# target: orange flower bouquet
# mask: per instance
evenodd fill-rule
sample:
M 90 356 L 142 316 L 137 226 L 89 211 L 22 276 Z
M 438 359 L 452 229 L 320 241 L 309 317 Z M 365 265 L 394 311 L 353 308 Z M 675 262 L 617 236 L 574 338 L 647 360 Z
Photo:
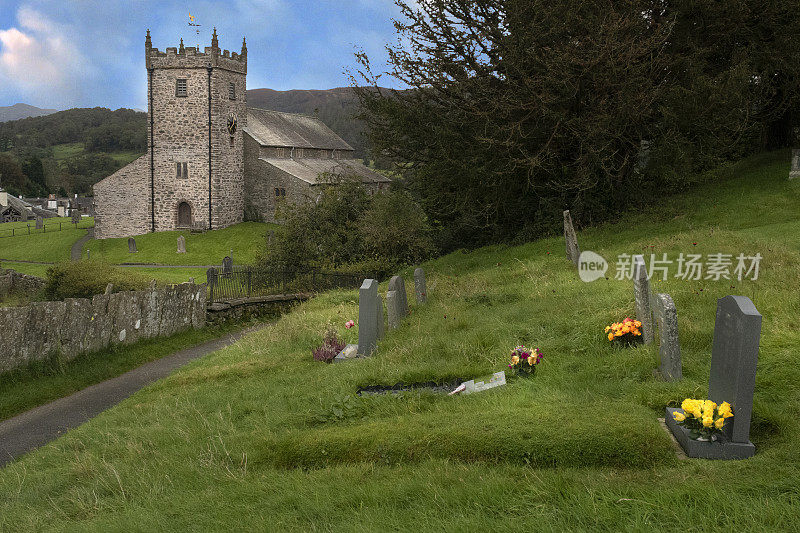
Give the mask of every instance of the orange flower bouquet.
M 626 317 L 622 322 L 612 324 L 604 329 L 609 341 L 614 345 L 620 347 L 628 347 L 643 343 L 641 328 L 642 324 L 640 321 L 631 319 Z

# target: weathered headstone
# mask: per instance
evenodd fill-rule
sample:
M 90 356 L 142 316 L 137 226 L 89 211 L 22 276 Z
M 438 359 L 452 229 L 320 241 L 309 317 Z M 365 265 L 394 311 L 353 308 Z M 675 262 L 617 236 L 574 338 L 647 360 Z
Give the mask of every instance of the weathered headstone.
M 226 256 L 223 260 L 222 267 L 222 273 L 225 274 L 229 274 L 232 272 L 233 262 L 231 257 L 230 256 Z
M 416 268 L 414 272 L 415 292 L 417 304 L 422 304 L 426 303 L 427 299 L 427 293 L 425 273 L 422 268 Z
M 376 348 L 378 336 L 377 315 L 377 306 L 376 302 L 378 294 L 378 281 L 374 279 L 365 279 L 362 284 L 359 290 L 359 320 L 358 324 L 359 330 L 358 355 L 362 357 L 370 356 Z
M 43 223 L 43 219 L 41 216 L 37 216 L 36 218 L 35 227 L 36 230 L 42 229 L 44 224 Z
M 386 294 L 386 302 L 388 322 L 389 331 L 395 329 L 399 326 L 401 320 L 400 299 L 397 291 L 390 290 Z
M 577 269 L 580 255 L 580 250 L 577 241 L 577 237 L 574 228 L 569 210 L 565 210 L 563 213 L 564 221 L 564 234 L 566 246 L 566 256 L 575 266 Z
M 71 215 L 71 222 L 76 225 L 81 222 L 81 216 L 80 212 L 76 209 L 73 209 Z
M 347 344 L 339 354 L 335 357 L 333 362 L 338 363 L 349 359 L 358 358 L 358 345 L 354 344 Z
M 275 235 L 275 231 L 271 229 L 268 235 L 268 245 L 271 245 L 273 241 Z
M 791 164 L 789 176 L 789 179 L 800 178 L 800 150 L 795 148 L 792 152 Z
M 177 239 L 177 253 L 186 253 L 185 243 L 185 239 L 183 235 L 179 235 Z
M 108 283 L 105 289 L 104 295 L 108 295 L 112 294 L 114 285 L 112 284 L 114 283 Z
M 649 278 L 645 262 L 642 255 L 635 255 L 633 258 L 633 275 L 636 318 L 642 323 L 642 336 L 645 344 L 649 344 L 653 342 L 654 334 L 653 319 L 652 321 L 651 296 Z
M 653 298 L 654 314 L 658 328 L 659 342 L 660 365 L 658 371 L 665 380 L 674 381 L 682 379 L 682 369 L 676 307 L 669 294 L 658 294 Z
M 385 321 L 384 312 L 383 299 L 381 295 L 377 293 L 376 298 L 376 314 L 377 336 L 377 340 L 381 340 L 384 336 L 385 328 L 384 319 Z
M 135 253 L 138 251 L 136 245 L 135 239 L 133 237 L 129 237 L 128 241 L 129 253 Z
M 90 251 L 91 250 L 87 249 L 87 260 L 90 260 Z
M 398 300 L 399 319 L 402 320 L 408 313 L 408 308 L 406 288 L 403 278 L 400 276 L 393 276 L 390 280 L 388 286 L 388 291 L 396 291 Z
M 716 442 L 704 442 L 690 439 L 688 430 L 678 425 L 674 420 L 673 413 L 682 409 L 666 408 L 666 423 L 688 456 L 713 459 L 736 459 L 752 457 L 756 449 L 748 437 L 751 418 L 762 318 L 750 299 L 743 296 L 728 296 L 718 300 L 713 342 L 708 398 L 718 404 L 728 401 L 733 407 L 733 417 L 728 419 L 723 427 L 723 437 Z

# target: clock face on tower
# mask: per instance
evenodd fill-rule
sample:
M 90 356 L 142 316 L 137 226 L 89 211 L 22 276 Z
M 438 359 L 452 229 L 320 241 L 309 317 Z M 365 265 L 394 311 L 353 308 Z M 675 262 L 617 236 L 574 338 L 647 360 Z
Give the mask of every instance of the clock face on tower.
M 230 135 L 234 135 L 236 131 L 237 123 L 236 116 L 232 114 L 228 116 L 227 124 L 227 128 Z

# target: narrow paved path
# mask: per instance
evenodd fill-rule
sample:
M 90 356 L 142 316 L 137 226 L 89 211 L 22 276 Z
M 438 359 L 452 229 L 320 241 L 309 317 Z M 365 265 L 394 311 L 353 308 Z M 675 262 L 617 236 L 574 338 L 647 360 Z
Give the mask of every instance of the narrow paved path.
M 0 423 L 0 468 L 17 457 L 37 448 L 57 438 L 69 430 L 78 426 L 130 396 L 137 391 L 169 374 L 192 360 L 230 345 L 246 334 L 270 324 L 244 330 L 186 349 L 143 365 L 122 375 L 94 385 L 68 396 L 30 410 Z
M 72 245 L 71 252 L 71 261 L 80 261 L 82 256 L 82 247 L 86 242 L 94 237 L 94 228 L 89 228 L 86 235 L 81 238 L 76 242 Z

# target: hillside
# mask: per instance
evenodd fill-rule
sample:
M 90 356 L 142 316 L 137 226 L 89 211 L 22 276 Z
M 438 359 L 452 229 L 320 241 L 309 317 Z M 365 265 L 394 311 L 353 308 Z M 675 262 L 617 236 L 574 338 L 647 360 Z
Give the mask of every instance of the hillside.
M 47 115 L 57 112 L 59 110 L 53 109 L 43 109 L 23 103 L 18 103 L 11 106 L 0 106 L 0 122 L 12 121 L 30 117 L 35 117 Z
M 613 263 L 606 279 L 584 284 L 564 255 L 564 240 L 558 236 L 518 246 L 497 246 L 455 253 L 427 263 L 429 303 L 413 306 L 411 316 L 387 335 L 372 358 L 331 365 L 313 362 L 310 353 L 331 326 L 347 342 L 356 341 L 357 330 L 344 328 L 345 321 L 358 318 L 357 291 L 322 294 L 281 318 L 276 324 L 185 367 L 45 447 L 0 470 L 0 530 L 228 530 L 577 531 L 595 530 L 630 531 L 797 531 L 800 527 L 796 488 L 800 485 L 800 460 L 797 455 L 800 368 L 795 364 L 800 305 L 795 292 L 800 283 L 800 181 L 788 181 L 788 152 L 760 155 L 718 172 L 717 183 L 697 184 L 689 193 L 662 198 L 654 208 L 578 234 L 580 246 L 612 260 L 621 254 L 762 254 L 759 279 L 656 280 L 654 290 L 671 294 L 678 310 L 684 379 L 670 384 L 652 376 L 659 356 L 654 345 L 615 350 L 604 337 L 603 326 L 634 313 L 632 281 L 615 279 Z M 665 406 L 707 393 L 716 300 L 731 293 L 749 296 L 763 316 L 751 435 L 757 455 L 744 461 L 679 460 L 658 421 Z M 409 392 L 382 396 L 357 396 L 360 386 L 476 378 L 507 367 L 509 351 L 519 343 L 540 347 L 545 357 L 535 376 L 486 392 L 456 398 L 430 392 Z

